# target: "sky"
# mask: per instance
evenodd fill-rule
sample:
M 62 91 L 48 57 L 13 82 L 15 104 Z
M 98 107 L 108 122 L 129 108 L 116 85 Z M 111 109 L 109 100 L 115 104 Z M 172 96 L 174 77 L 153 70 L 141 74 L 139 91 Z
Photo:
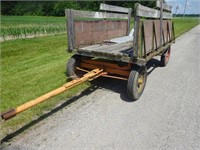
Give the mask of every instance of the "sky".
M 185 15 L 186 14 L 200 14 L 200 0 L 165 0 L 165 2 L 173 7 L 173 13 L 177 12 L 176 11 L 176 8 L 178 5 L 177 14 L 183 14 L 184 12 L 185 3 L 187 4 L 186 7 Z

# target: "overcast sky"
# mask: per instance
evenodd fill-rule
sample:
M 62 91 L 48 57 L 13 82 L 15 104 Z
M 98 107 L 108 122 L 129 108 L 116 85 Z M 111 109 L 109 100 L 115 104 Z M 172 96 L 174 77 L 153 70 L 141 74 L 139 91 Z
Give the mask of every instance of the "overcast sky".
M 187 1 L 186 10 L 186 14 L 200 14 L 200 0 L 169 0 L 165 0 L 167 4 L 170 4 L 173 8 L 173 12 L 174 14 L 177 6 L 178 6 L 177 14 L 183 14 L 184 12 L 185 2 Z

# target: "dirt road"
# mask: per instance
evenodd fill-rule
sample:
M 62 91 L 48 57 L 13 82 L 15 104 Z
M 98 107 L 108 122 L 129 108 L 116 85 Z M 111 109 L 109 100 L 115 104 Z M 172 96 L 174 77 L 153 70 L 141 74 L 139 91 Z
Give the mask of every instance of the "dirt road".
M 169 64 L 165 67 L 159 67 L 159 63 L 157 59 L 152 60 L 149 64 L 147 84 L 144 92 L 141 98 L 137 101 L 133 102 L 129 102 L 126 93 L 126 82 L 116 80 L 104 79 L 99 79 L 93 83 L 94 86 L 67 102 L 59 106 L 47 114 L 35 121 L 29 124 L 11 135 L 12 139 L 11 145 L 3 147 L 4 149 L 53 150 L 95 150 L 102 149 L 110 150 L 114 149 L 125 150 L 173 149 L 177 149 L 181 150 L 200 149 L 200 40 L 200 25 L 181 36 L 172 47 L 172 51 Z

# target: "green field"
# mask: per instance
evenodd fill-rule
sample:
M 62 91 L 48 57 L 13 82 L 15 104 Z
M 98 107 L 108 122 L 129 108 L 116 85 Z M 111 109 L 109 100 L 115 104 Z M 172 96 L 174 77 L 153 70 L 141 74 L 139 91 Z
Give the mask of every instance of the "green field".
M 175 34 L 177 38 L 178 37 L 184 33 L 200 23 L 200 18 L 192 18 L 188 17 L 182 18 L 183 17 L 178 17 L 174 19 L 175 27 L 174 26 L 175 30 Z
M 58 34 L 66 32 L 66 18 L 64 17 L 47 17 L 29 16 L 1 16 L 1 32 L 0 36 L 1 36 L 4 38 L 9 37 L 13 38 L 17 38 L 31 36 L 43 35 L 54 34 Z
M 6 39 L 6 37 L 15 38 L 43 35 L 56 34 L 62 34 L 67 31 L 66 30 L 66 18 L 64 17 L 49 17 L 31 16 L 1 16 L 1 29 L 0 36 L 4 39 Z M 186 31 L 185 29 L 188 29 L 199 22 L 197 18 L 189 18 L 185 17 L 187 18 L 175 18 L 176 25 L 175 28 L 177 32 L 176 36 L 180 35 Z M 131 27 L 133 27 L 133 19 L 131 22 Z
M 37 97 L 58 87 L 66 83 L 65 69 L 66 63 L 69 58 L 71 54 L 66 53 L 67 45 L 67 38 L 66 34 L 59 34 L 61 35 L 40 37 L 28 39 L 20 39 L 11 41 L 1 42 L 1 92 L 0 111 L 2 112 L 17 106 Z M 29 110 L 2 124 L 2 130 L 0 138 L 9 132 L 7 131 L 11 132 L 26 124 L 32 120 L 41 116 L 44 112 L 53 108 L 57 104 L 76 94 L 77 93 L 86 88 L 89 87 L 89 83 L 86 83 L 53 98 L 49 101 L 43 103 Z M 26 17 L 27 21 L 24 21 L 24 17 L 18 17 L 23 18 L 21 22 L 18 21 L 17 17 L 11 17 L 8 21 L 6 18 L 2 18 L 2 28 L 7 26 L 12 27 L 23 26 L 29 24 L 31 25 L 36 24 L 38 27 L 42 24 L 48 22 L 42 20 L 48 18 L 49 24 L 65 24 L 65 19 L 63 22 L 63 18 L 49 17 L 37 17 L 30 17 Z M 179 36 L 190 29 L 197 25 L 199 22 L 197 18 L 184 18 L 186 19 L 179 18 L 174 19 L 175 25 L 175 32 L 176 36 Z
M 67 60 L 71 55 L 66 52 L 67 43 L 66 45 L 67 38 L 65 34 L 63 35 L 41 37 L 30 39 L 23 39 L 11 41 L 3 42 L 1 46 L 1 71 L 1 95 L 0 110 L 1 112 L 11 108 L 15 107 L 39 96 L 54 89 L 63 85 L 66 81 L 65 68 Z M 6 133 L 10 128 L 15 129 L 20 126 L 27 123 L 31 120 L 40 116 L 47 110 L 48 110 L 55 106 L 60 100 L 63 101 L 84 89 L 88 86 L 88 82 L 75 88 L 67 92 L 57 96 L 53 98 L 49 101 L 41 104 L 34 108 L 29 110 L 10 120 L 6 122 L 2 125 L 2 130 L 1 134 Z

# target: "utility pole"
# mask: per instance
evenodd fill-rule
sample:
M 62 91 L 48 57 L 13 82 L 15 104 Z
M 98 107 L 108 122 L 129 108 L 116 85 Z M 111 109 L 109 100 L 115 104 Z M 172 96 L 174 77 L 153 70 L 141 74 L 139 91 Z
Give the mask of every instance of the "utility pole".
M 177 5 L 175 13 L 175 17 L 176 17 L 179 7 L 179 5 Z
M 184 12 L 183 17 L 185 17 L 185 15 L 187 4 L 187 0 L 185 2 Z

